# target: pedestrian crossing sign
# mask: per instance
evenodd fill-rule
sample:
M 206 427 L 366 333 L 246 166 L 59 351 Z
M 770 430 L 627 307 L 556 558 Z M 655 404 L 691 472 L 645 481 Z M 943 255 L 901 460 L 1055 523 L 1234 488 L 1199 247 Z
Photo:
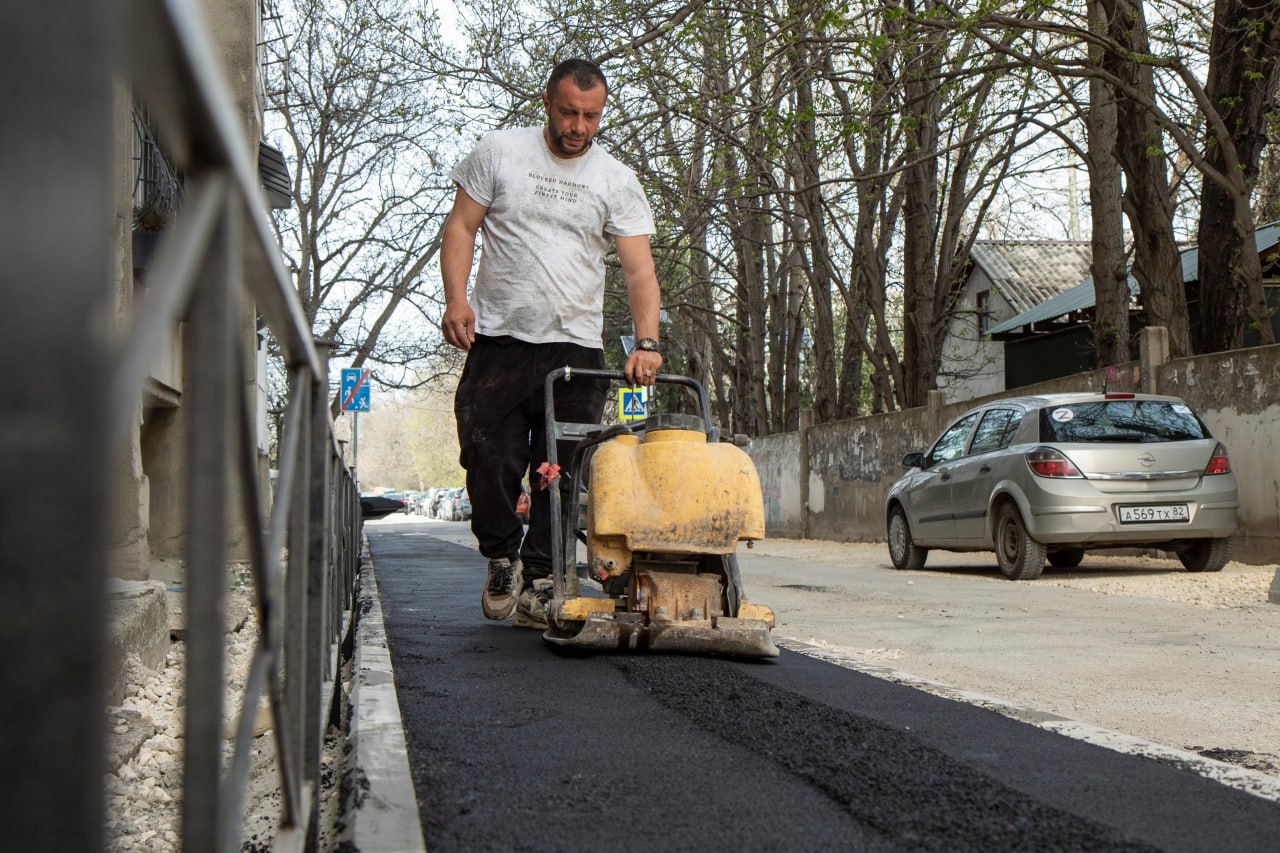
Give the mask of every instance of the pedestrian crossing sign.
M 619 416 L 620 420 L 625 421 L 643 420 L 647 415 L 647 406 L 646 393 L 643 388 L 618 388 Z

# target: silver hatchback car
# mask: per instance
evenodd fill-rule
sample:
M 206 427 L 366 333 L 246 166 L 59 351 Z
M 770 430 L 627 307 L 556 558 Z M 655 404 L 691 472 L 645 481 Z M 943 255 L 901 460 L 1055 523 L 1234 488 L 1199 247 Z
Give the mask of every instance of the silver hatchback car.
M 922 569 L 929 549 L 994 552 L 1004 576 L 1015 580 L 1039 578 L 1046 560 L 1055 567 L 1078 566 L 1087 550 L 1123 547 L 1152 548 L 1174 551 L 1189 571 L 1218 571 L 1229 561 L 1231 536 L 1237 526 L 1237 484 L 1226 450 L 1191 409 L 1179 398 L 1131 393 L 1080 393 L 1018 397 L 985 404 L 968 412 L 949 426 L 927 452 L 908 453 L 901 462 L 911 471 L 892 485 L 885 508 L 890 556 L 896 569 Z

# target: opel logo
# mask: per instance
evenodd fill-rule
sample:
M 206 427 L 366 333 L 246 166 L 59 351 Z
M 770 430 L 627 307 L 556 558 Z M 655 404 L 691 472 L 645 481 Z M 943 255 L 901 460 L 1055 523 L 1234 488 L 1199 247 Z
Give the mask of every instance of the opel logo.
M 1150 452 L 1142 452 L 1137 458 L 1138 460 L 1144 467 L 1149 468 L 1155 464 L 1156 459 Z

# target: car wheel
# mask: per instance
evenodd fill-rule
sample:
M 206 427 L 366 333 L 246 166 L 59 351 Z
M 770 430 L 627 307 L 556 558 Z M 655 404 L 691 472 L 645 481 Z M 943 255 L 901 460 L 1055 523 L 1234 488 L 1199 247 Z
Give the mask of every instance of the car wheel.
M 1188 571 L 1195 572 L 1216 572 L 1221 570 L 1229 560 L 1231 549 L 1231 538 L 1214 538 L 1198 540 L 1190 547 L 1178 553 L 1181 562 Z
M 1071 548 L 1048 553 L 1048 563 L 1056 568 L 1071 568 L 1080 565 L 1085 555 L 1085 549 Z
M 927 559 L 928 549 L 916 545 L 912 538 L 908 521 L 902 506 L 895 505 L 891 511 L 888 526 L 888 544 L 891 560 L 897 570 L 919 570 L 923 568 Z
M 1046 546 L 1030 536 L 1016 506 L 1012 503 L 1004 503 L 997 514 L 995 541 L 997 559 L 1002 573 L 1011 580 L 1032 580 L 1041 576 L 1046 558 Z

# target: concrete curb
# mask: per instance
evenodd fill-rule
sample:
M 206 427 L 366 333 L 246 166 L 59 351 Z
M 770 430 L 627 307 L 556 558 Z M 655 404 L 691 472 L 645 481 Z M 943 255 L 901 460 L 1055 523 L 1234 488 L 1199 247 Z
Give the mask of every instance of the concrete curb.
M 779 647 L 892 682 L 916 688 L 932 694 L 984 708 L 1037 727 L 1122 753 L 1137 755 L 1175 765 L 1228 786 L 1271 801 L 1280 802 L 1280 778 L 1206 757 L 1197 753 L 1171 747 L 1042 711 L 1024 707 L 976 692 L 957 688 L 786 637 L 781 637 L 774 640 Z
M 408 763 L 408 755 L 373 563 L 366 539 L 362 545 L 360 583 L 356 603 L 356 620 L 351 679 L 349 728 L 342 783 L 342 830 L 338 840 L 363 853 L 426 853 L 418 805 Z

